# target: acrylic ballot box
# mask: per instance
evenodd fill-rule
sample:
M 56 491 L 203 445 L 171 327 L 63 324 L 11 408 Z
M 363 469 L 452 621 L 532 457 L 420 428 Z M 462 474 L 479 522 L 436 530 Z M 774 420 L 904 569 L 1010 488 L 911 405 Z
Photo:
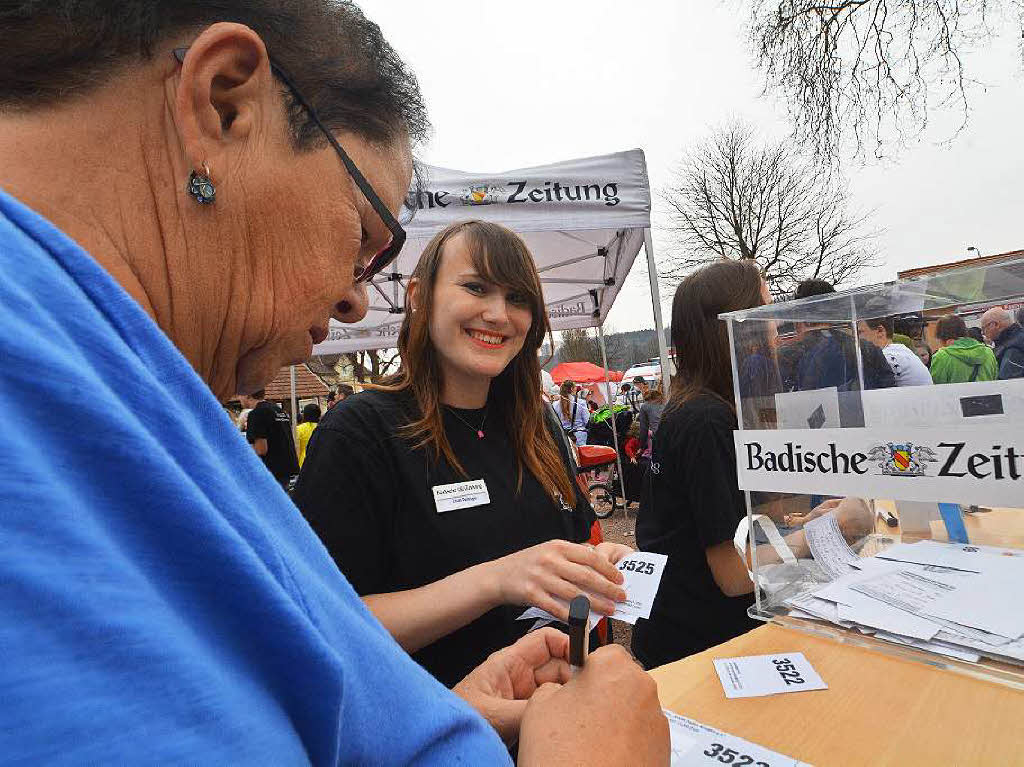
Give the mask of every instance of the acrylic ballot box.
M 946 349 L 936 335 L 940 319 L 955 314 L 970 331 L 993 306 L 1014 312 L 1024 304 L 1024 259 L 1020 260 L 943 271 L 924 277 L 725 314 L 731 346 L 738 429 L 735 436 L 738 481 L 746 496 L 748 513 L 736 533 L 736 550 L 746 556 L 756 588 L 751 616 L 1024 689 L 1024 379 L 991 380 L 990 349 L 974 340 L 955 341 Z M 930 354 L 952 383 L 932 383 L 921 358 Z M 906 346 L 888 348 L 885 335 L 893 330 Z M 945 319 L 942 328 L 957 327 L 957 320 Z

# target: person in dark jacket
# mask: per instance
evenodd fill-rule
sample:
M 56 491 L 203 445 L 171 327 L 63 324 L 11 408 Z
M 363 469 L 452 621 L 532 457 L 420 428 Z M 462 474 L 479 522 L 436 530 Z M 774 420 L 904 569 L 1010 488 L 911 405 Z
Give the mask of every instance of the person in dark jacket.
M 783 379 L 782 384 L 785 391 L 805 391 L 835 386 L 840 391 L 852 391 L 860 388 L 855 344 L 859 343 L 863 372 L 863 389 L 889 388 L 896 385 L 895 376 L 887 360 L 878 347 L 861 339 L 855 339 L 849 334 L 829 323 L 797 323 L 797 341 L 787 348 L 787 364 L 781 364 Z M 798 286 L 795 297 L 799 299 L 836 292 L 833 286 L 824 279 L 805 280 Z
M 1007 379 L 1024 377 L 1024 329 L 1016 322 L 1010 312 L 1001 308 L 992 308 L 981 317 L 982 330 L 987 340 L 995 344 L 995 354 L 998 365 L 998 378 L 1002 380 Z

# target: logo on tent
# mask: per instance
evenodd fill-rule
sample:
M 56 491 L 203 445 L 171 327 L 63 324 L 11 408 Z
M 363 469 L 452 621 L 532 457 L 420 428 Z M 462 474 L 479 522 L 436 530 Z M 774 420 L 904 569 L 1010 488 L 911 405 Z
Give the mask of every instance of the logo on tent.
M 459 199 L 465 205 L 475 206 L 491 204 L 497 202 L 504 202 L 504 195 L 499 187 L 483 184 L 485 185 L 476 185 L 465 188 L 459 193 Z

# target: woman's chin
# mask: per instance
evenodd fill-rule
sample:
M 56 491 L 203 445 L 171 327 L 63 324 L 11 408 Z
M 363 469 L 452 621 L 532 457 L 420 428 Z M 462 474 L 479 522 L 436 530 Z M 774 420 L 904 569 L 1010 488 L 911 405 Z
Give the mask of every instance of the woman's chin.
M 265 387 L 277 374 L 282 367 L 304 362 L 311 356 L 312 340 L 308 332 L 295 334 L 287 339 L 282 339 L 254 348 L 242 355 L 236 366 L 236 393 L 247 394 Z

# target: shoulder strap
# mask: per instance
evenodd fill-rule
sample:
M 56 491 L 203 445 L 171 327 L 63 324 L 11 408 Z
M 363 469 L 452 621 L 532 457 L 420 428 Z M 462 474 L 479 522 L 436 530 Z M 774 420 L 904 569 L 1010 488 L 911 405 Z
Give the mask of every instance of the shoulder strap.
M 972 373 L 969 379 L 969 382 L 975 382 L 979 373 L 979 370 L 981 366 L 981 363 L 976 363 L 973 367 Z

